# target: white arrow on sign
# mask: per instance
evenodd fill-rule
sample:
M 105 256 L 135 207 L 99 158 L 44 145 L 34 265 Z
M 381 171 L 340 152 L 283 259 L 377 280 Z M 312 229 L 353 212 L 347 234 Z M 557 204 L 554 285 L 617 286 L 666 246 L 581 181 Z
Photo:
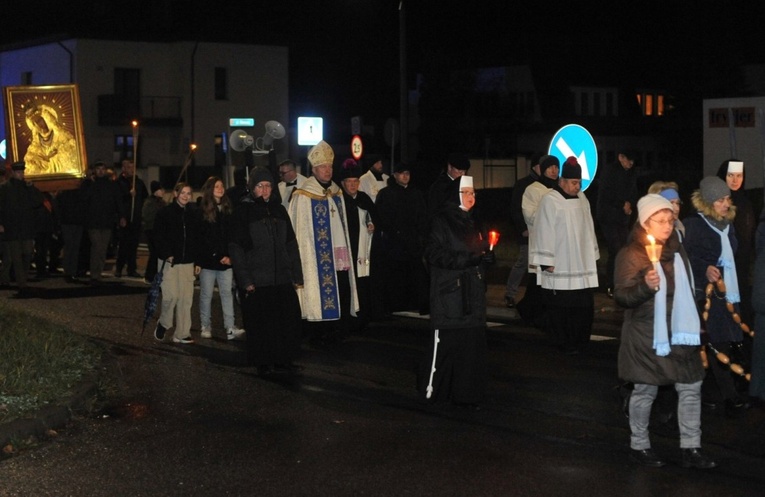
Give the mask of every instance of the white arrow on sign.
M 570 147 L 561 136 L 556 143 L 556 147 L 561 153 L 564 157 L 577 156 Z M 583 150 L 576 159 L 582 168 L 582 180 L 590 180 L 585 151 Z

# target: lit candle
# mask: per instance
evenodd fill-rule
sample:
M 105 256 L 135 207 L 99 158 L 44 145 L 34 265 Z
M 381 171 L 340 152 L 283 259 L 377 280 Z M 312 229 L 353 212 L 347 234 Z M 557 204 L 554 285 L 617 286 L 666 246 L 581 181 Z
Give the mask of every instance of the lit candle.
M 497 231 L 493 230 L 488 232 L 489 238 L 489 246 L 490 250 L 493 250 L 493 247 L 498 243 L 500 236 L 500 235 Z
M 650 260 L 653 264 L 654 269 L 658 271 L 658 266 L 662 250 L 662 246 L 657 244 L 654 236 L 648 234 L 647 238 L 650 243 L 649 245 L 645 245 L 646 252 Z M 655 291 L 659 291 L 659 286 L 655 287 Z
M 656 244 L 655 237 L 649 234 L 647 238 L 651 245 L 646 245 L 646 249 L 648 257 L 649 257 L 650 261 L 654 263 L 658 261 L 659 259 L 656 252 Z
M 138 163 L 137 162 L 137 148 L 138 144 L 139 126 L 137 120 L 133 120 L 131 124 L 132 124 L 133 142 L 133 157 L 132 157 L 134 165 L 137 167 Z

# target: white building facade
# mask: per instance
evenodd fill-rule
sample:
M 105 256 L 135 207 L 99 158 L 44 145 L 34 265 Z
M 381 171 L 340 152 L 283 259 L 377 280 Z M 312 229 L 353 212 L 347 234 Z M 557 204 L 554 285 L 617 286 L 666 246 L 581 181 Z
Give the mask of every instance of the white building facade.
M 98 160 L 118 166 L 122 159 L 132 157 L 133 119 L 138 122 L 138 162 L 140 174 L 146 181 L 158 179 L 158 167 L 182 166 L 189 156 L 190 144 L 197 144 L 193 164 L 205 166 L 222 166 L 226 161 L 223 151 L 230 118 L 245 117 L 254 119 L 256 125 L 248 130 L 255 136 L 263 136 L 265 121 L 275 120 L 287 126 L 289 103 L 288 51 L 287 47 L 194 42 L 149 43 L 84 39 L 68 39 L 13 48 L 0 52 L 0 86 L 41 86 L 75 83 L 79 88 L 85 144 L 89 163 Z M 0 126 L 0 139 L 6 139 L 5 121 Z M 289 151 L 289 135 L 279 145 Z

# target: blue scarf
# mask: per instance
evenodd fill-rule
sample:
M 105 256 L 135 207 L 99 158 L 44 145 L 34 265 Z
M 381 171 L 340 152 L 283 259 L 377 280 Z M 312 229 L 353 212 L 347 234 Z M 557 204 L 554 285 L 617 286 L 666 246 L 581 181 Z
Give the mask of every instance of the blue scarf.
M 716 265 L 724 269 L 723 273 L 726 289 L 726 300 L 731 303 L 740 303 L 740 294 L 734 255 L 728 234 L 730 229 L 730 224 L 727 225 L 724 230 L 719 230 L 709 222 L 705 216 L 700 215 L 714 231 L 719 234 L 722 248 L 720 256 Z
M 675 288 L 671 318 L 671 328 L 672 334 L 671 345 L 700 345 L 700 322 L 695 302 L 693 298 L 692 287 L 684 262 L 680 254 L 676 252 L 674 258 Z M 659 291 L 655 294 L 654 309 L 654 335 L 653 346 L 658 356 L 668 356 L 671 350 L 666 316 L 667 296 L 667 280 L 661 264 L 657 263 L 655 267 L 660 277 Z

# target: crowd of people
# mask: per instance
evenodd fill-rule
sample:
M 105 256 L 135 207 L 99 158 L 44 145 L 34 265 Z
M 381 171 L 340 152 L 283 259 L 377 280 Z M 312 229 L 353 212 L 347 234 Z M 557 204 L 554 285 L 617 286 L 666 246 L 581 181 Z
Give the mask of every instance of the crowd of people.
M 506 307 L 516 308 L 522 320 L 545 331 L 552 343 L 568 354 L 579 354 L 589 343 L 593 317 L 592 292 L 600 288 L 625 311 L 617 362 L 624 395 L 624 414 L 629 418 L 631 458 L 639 464 L 654 467 L 664 466 L 664 458 L 652 450 L 649 435 L 650 422 L 676 423 L 682 455 L 681 466 L 710 470 L 718 465 L 701 450 L 701 407 L 716 409 L 735 419 L 746 409 L 765 400 L 765 339 L 756 339 L 752 331 L 765 323 L 765 276 L 765 209 L 757 222 L 752 203 L 744 189 L 744 162 L 736 160 L 723 161 L 716 175 L 703 178 L 695 190 L 687 193 L 692 209 L 681 217 L 681 192 L 675 181 L 655 181 L 643 192 L 638 187 L 634 153 L 624 152 L 599 175 L 595 214 L 590 214 L 590 202 L 579 189 L 576 159 L 570 156 L 562 165 L 556 157 L 542 156 L 533 160 L 529 176 L 518 180 L 510 198 L 511 214 L 518 235 L 519 255 L 509 274 L 505 295 Z M 595 262 L 600 255 L 595 229 L 597 225 L 608 255 L 603 276 L 598 274 Z M 523 278 L 528 279 L 521 299 L 516 298 Z
M 397 311 L 429 314 L 431 332 L 416 382 L 419 392 L 427 400 L 478 410 L 488 383 L 486 324 L 486 272 L 496 261 L 485 225 L 475 213 L 476 193 L 467 156 L 449 154 L 444 169 L 426 193 L 411 185 L 413 165 L 370 156 L 365 170 L 351 158 L 337 165 L 333 148 L 322 140 L 307 153 L 310 174 L 302 175 L 296 162 L 286 159 L 276 169 L 258 166 L 247 172 L 247 182 L 226 192 L 222 178 L 209 177 L 195 201 L 192 186 L 179 181 L 168 203 L 162 185 L 153 181 L 148 189 L 127 160 L 116 177 L 99 161 L 79 188 L 48 195 L 24 180 L 25 163 L 13 163 L 9 177 L 0 188 L 0 233 L 3 239 L 0 286 L 15 279 L 19 298 L 28 296 L 27 272 L 33 259 L 39 275 L 60 265 L 68 283 L 100 285 L 107 253 L 116 241 L 115 276 L 141 278 L 136 263 L 138 241 L 144 238 L 150 251 L 144 279 L 150 283 L 161 272 L 162 303 L 153 337 L 186 345 L 193 344 L 191 312 L 198 278 L 200 339 L 246 340 L 249 363 L 263 376 L 299 371 L 298 359 L 304 337 L 315 347 L 332 346 Z M 637 189 L 634 154 L 624 152 L 603 170 L 595 212 L 581 188 L 582 168 L 575 157 L 537 156 L 528 175 L 517 182 L 508 200 L 520 247 L 506 283 L 505 302 L 526 322 L 543 330 L 555 346 L 569 356 L 587 351 L 594 319 L 594 294 L 600 287 L 625 311 L 617 363 L 625 393 L 624 412 L 629 417 L 631 457 L 640 464 L 657 467 L 665 461 L 650 448 L 649 427 L 654 400 L 678 422 L 683 466 L 708 469 L 717 465 L 701 451 L 701 407 L 707 404 L 734 416 L 765 397 L 765 342 L 750 339 L 752 329 L 765 324 L 765 210 L 758 222 L 744 188 L 744 162 L 725 160 L 716 176 L 706 176 L 689 196 L 692 211 L 681 220 L 681 192 L 676 182 L 658 181 L 642 192 Z M 223 316 L 222 327 L 214 329 L 211 308 L 216 284 Z M 597 226 L 607 249 L 604 275 L 598 275 L 599 248 Z M 243 329 L 235 325 L 235 300 L 240 304 Z M 54 232 L 62 244 L 40 234 Z M 56 219 L 53 229 L 45 221 L 46 215 Z

